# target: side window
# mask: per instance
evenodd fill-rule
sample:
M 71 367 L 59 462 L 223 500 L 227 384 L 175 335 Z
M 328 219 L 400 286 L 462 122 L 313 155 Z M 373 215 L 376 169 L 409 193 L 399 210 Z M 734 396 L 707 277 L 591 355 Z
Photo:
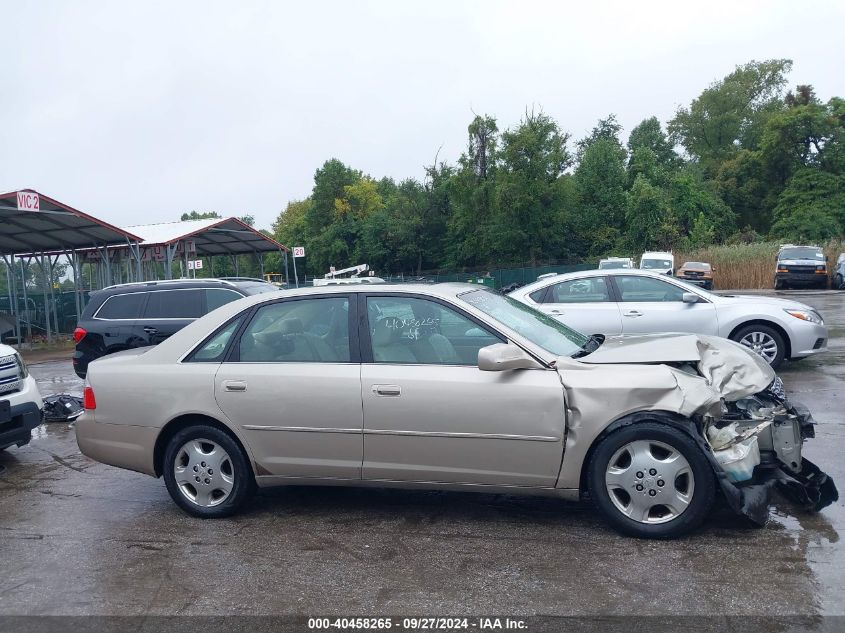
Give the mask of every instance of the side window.
M 367 307 L 373 358 L 376 363 L 413 364 L 477 365 L 478 349 L 503 341 L 458 312 L 437 302 L 415 298 L 393 297 L 367 297 Z
M 566 281 L 554 285 L 551 289 L 551 296 L 549 301 L 553 303 L 580 303 L 607 302 L 611 300 L 606 281 L 604 277 L 588 277 L 588 278 Z
M 229 341 L 241 322 L 242 317 L 236 319 L 222 328 L 205 343 L 193 353 L 189 360 L 191 362 L 222 362 Z
M 347 297 L 292 300 L 266 305 L 259 308 L 239 340 L 239 362 L 350 362 L 349 328 L 349 301 Z
M 542 303 L 543 297 L 546 292 L 546 288 L 542 288 L 529 294 L 529 297 L 536 303 Z
M 683 289 L 665 281 L 644 276 L 617 276 L 615 279 L 623 302 L 679 302 L 683 300 Z
M 208 313 L 230 302 L 243 298 L 242 294 L 226 289 L 214 288 L 212 289 L 206 289 L 205 292 L 207 311 Z
M 130 294 L 116 295 L 109 297 L 96 312 L 94 317 L 100 319 L 135 319 L 139 317 L 141 308 L 147 293 L 139 292 Z
M 142 317 L 152 319 L 158 318 L 163 319 L 192 319 L 202 316 L 202 289 L 186 289 L 184 290 L 173 290 L 153 291 L 149 293 L 149 298 Z

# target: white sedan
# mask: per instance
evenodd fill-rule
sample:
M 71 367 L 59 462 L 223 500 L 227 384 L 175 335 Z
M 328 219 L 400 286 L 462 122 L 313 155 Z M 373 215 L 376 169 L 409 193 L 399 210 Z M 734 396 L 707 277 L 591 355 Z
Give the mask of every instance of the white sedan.
M 542 279 L 513 291 L 510 296 L 528 305 L 539 309 L 575 329 L 585 333 L 606 335 L 680 332 L 721 336 L 738 342 L 761 354 L 775 369 L 786 359 L 796 360 L 827 350 L 828 333 L 821 315 L 811 307 L 793 300 L 759 296 L 716 295 L 701 288 L 661 274 L 637 270 L 593 270 L 559 275 Z

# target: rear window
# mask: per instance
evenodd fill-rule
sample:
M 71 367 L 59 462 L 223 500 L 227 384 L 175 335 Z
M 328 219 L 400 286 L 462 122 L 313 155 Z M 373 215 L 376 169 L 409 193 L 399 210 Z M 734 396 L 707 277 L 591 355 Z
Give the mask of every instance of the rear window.
M 202 289 L 185 289 L 183 290 L 166 290 L 149 292 L 149 298 L 144 313 L 144 318 L 179 319 L 190 319 L 202 316 Z
M 214 288 L 205 290 L 206 296 L 207 312 L 210 312 L 230 302 L 243 298 L 243 295 L 231 290 Z
M 239 283 L 237 284 L 238 288 L 248 295 L 256 295 L 271 292 L 279 291 L 279 287 L 272 284 L 260 282 L 257 282 L 252 284 Z
M 134 319 L 139 317 L 146 293 L 141 292 L 136 293 L 109 296 L 93 316 L 99 319 Z

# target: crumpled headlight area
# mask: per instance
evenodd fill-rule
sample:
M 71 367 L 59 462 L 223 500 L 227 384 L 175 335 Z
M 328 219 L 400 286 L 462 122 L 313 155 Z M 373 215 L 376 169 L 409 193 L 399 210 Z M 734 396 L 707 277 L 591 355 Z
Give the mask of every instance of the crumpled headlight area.
M 788 309 L 783 309 L 786 313 L 796 318 L 819 325 L 823 325 L 824 323 L 823 319 L 819 313 L 814 310 Z

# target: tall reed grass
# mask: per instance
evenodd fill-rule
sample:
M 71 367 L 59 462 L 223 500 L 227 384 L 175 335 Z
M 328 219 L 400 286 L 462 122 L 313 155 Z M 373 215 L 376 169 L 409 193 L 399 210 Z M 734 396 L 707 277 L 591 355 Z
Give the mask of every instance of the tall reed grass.
M 675 253 L 676 268 L 680 268 L 683 263 L 689 261 L 709 262 L 715 269 L 714 276 L 714 289 L 760 289 L 773 287 L 776 257 L 780 244 L 772 242 L 748 244 L 713 246 Z M 823 245 L 831 273 L 839 253 L 845 252 L 845 243 L 841 240 L 835 240 Z

